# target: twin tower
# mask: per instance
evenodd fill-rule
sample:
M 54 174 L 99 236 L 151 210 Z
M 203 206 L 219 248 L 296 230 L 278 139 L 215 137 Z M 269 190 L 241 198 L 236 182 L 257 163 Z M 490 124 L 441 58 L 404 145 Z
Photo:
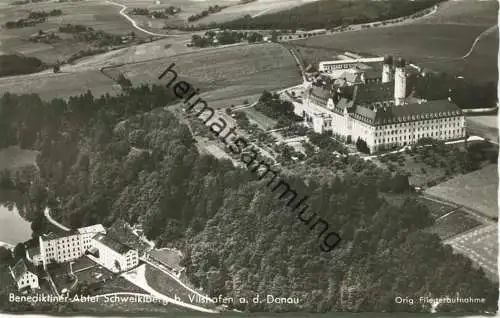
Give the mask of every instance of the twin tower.
M 406 81 L 405 60 L 401 58 L 395 60 L 390 56 L 386 56 L 383 61 L 382 78 L 382 83 L 386 83 L 390 82 L 394 79 L 394 97 L 395 105 L 399 106 L 405 104 L 406 90 Z

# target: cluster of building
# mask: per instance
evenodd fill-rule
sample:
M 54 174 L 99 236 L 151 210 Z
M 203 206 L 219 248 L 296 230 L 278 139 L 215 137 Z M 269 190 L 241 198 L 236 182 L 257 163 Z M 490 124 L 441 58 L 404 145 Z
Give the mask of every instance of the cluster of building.
M 137 250 L 129 247 L 106 234 L 106 229 L 100 224 L 99 224 L 61 233 L 51 233 L 38 238 L 39 243 L 38 247 L 26 250 L 26 258 L 20 260 L 10 269 L 12 277 L 16 283 L 19 290 L 27 288 L 35 289 L 39 288 L 38 277 L 38 268 L 42 267 L 46 270 L 48 264 L 55 263 L 66 263 L 77 259 L 85 255 L 100 265 L 112 272 L 117 273 L 129 270 L 137 266 L 139 262 L 139 255 Z
M 444 141 L 465 138 L 465 118 L 460 108 L 449 99 L 429 101 L 413 97 L 407 91 L 407 79 L 409 68 L 404 59 L 382 58 L 347 58 L 319 63 L 319 76 L 313 81 L 307 84 L 301 103 L 293 103 L 296 115 L 303 117 L 305 124 L 318 133 L 330 131 L 352 140 L 362 139 L 366 143 L 371 152 L 388 149 L 394 147 L 414 144 L 423 138 L 431 138 Z

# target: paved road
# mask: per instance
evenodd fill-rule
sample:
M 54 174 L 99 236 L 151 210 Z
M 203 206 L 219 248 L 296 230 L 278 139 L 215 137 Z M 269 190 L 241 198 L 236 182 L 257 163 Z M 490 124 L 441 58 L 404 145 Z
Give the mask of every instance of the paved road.
M 61 224 L 55 220 L 50 216 L 50 209 L 45 207 L 44 214 L 48 221 L 57 227 L 65 231 L 69 231 L 71 230 L 67 227 Z

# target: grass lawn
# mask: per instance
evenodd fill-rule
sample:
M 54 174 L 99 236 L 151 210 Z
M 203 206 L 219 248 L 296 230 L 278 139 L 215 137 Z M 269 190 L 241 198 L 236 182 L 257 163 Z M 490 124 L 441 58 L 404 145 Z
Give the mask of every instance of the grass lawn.
M 252 121 L 256 123 L 262 130 L 266 131 L 275 128 L 277 122 L 271 118 L 263 114 L 252 107 L 253 108 L 248 108 L 243 110 L 247 115 L 250 121 Z
M 388 167 L 392 166 L 394 169 L 398 169 L 410 174 L 409 180 L 411 185 L 416 186 L 427 186 L 431 182 L 435 183 L 445 177 L 444 169 L 438 166 L 432 167 L 422 161 L 418 155 L 412 156 L 405 153 L 401 153 L 397 154 L 393 154 L 376 159 L 373 161 L 378 161 Z M 390 158 L 395 158 L 391 162 Z
M 498 121 L 497 115 L 488 115 L 486 116 L 470 116 L 466 117 L 466 121 L 467 129 L 470 135 L 478 135 L 489 139 L 494 142 L 499 143 L 498 130 L 498 124 L 497 119 Z
M 452 211 L 457 209 L 459 207 L 458 205 L 448 204 L 444 204 L 434 201 L 431 200 L 424 197 L 419 197 L 418 201 L 426 206 L 429 210 L 433 218 L 436 219 Z
M 162 262 L 169 264 L 170 266 L 177 267 L 181 267 L 180 263 L 182 259 L 182 254 L 178 251 L 174 249 L 164 248 L 160 249 L 155 249 L 150 252 L 150 255 L 154 258 Z
M 169 276 L 161 271 L 147 264 L 146 271 L 146 278 L 149 285 L 156 290 L 161 293 L 171 298 L 178 299 L 183 302 L 207 308 L 214 308 L 216 304 L 209 303 L 205 303 L 197 302 L 196 294 L 193 294 Z M 192 299 L 188 298 L 191 296 Z
M 86 43 L 73 43 L 70 45 L 65 42 L 52 44 L 34 43 L 27 41 L 27 38 L 39 30 L 48 31 L 56 31 L 61 24 L 79 24 L 89 26 L 95 29 L 114 34 L 125 34 L 134 31 L 138 37 L 149 37 L 134 28 L 131 23 L 119 15 L 119 7 L 109 4 L 104 1 L 94 0 L 88 0 L 75 2 L 68 1 L 63 3 L 57 2 L 46 2 L 32 3 L 20 6 L 0 6 L 0 22 L 12 21 L 26 16 L 29 11 L 49 11 L 55 9 L 60 9 L 64 13 L 60 16 L 54 17 L 49 17 L 46 22 L 30 27 L 15 29 L 2 29 L 0 37 L 0 52 L 11 53 L 18 53 L 36 57 L 47 63 L 52 63 L 70 56 L 72 54 L 87 47 Z
M 300 83 L 300 77 L 294 60 L 287 50 L 277 44 L 265 43 L 267 44 L 242 45 L 195 51 L 178 55 L 106 69 L 106 73 L 112 77 L 120 73 L 125 73 L 135 86 L 145 83 L 167 84 L 172 78 L 172 74 L 168 74 L 160 81 L 158 77 L 171 63 L 175 63 L 174 69 L 178 74 L 178 80 L 184 80 L 208 95 L 207 101 L 221 99 L 220 96 L 210 96 L 214 90 L 216 95 L 222 95 L 224 100 L 260 93 L 264 90 L 272 90 L 292 86 Z
M 0 95 L 9 92 L 15 94 L 24 94 L 35 93 L 39 94 L 42 99 L 49 100 L 56 98 L 64 98 L 85 93 L 89 89 L 96 97 L 108 93 L 112 96 L 122 90 L 118 87 L 114 86 L 114 82 L 97 70 L 95 71 L 90 71 L 74 73 L 63 73 L 53 74 L 52 72 L 32 74 L 20 76 L 0 78 Z
M 428 229 L 429 232 L 437 234 L 443 240 L 472 229 L 478 226 L 482 225 L 482 223 L 468 213 L 459 209 L 442 218 L 437 220 L 435 224 Z
M 479 212 L 490 217 L 498 217 L 498 196 L 497 192 L 498 186 L 498 178 L 497 165 L 491 164 L 479 170 L 463 175 L 458 176 L 448 181 L 428 189 L 424 192 L 429 195 L 445 201 L 453 202 Z

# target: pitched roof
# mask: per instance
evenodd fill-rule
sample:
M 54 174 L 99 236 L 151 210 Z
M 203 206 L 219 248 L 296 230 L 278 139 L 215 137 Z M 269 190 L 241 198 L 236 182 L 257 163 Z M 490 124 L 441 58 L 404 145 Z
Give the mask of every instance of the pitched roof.
M 10 269 L 12 270 L 12 274 L 14 277 L 14 278 L 16 281 L 22 277 L 22 275 L 28 272 L 36 273 L 36 270 L 30 266 L 29 268 L 28 266 L 24 260 L 25 259 L 21 259 Z
M 70 230 L 72 231 L 65 231 L 51 232 L 48 234 L 42 237 L 42 239 L 47 240 L 59 239 L 60 238 L 67 237 L 79 234 L 78 231 L 74 230 Z
M 435 100 L 422 103 L 417 103 L 400 106 L 393 106 L 377 109 L 364 106 L 356 106 L 353 117 L 370 124 L 381 125 L 408 122 L 418 120 L 422 120 L 456 116 L 462 114 L 462 110 L 455 104 L 446 100 Z
M 371 104 L 377 102 L 382 102 L 386 101 L 393 100 L 394 96 L 394 85 L 393 81 L 388 83 L 368 83 L 364 85 L 356 86 L 353 98 L 354 98 L 356 105 L 366 105 Z
M 131 250 L 132 250 L 132 248 L 104 234 L 100 233 L 97 233 L 93 238 L 98 241 L 107 246 L 113 250 L 121 254 L 124 254 Z
M 106 230 L 102 224 L 97 224 L 89 226 L 80 228 L 77 230 L 80 234 L 93 233 L 106 233 Z

